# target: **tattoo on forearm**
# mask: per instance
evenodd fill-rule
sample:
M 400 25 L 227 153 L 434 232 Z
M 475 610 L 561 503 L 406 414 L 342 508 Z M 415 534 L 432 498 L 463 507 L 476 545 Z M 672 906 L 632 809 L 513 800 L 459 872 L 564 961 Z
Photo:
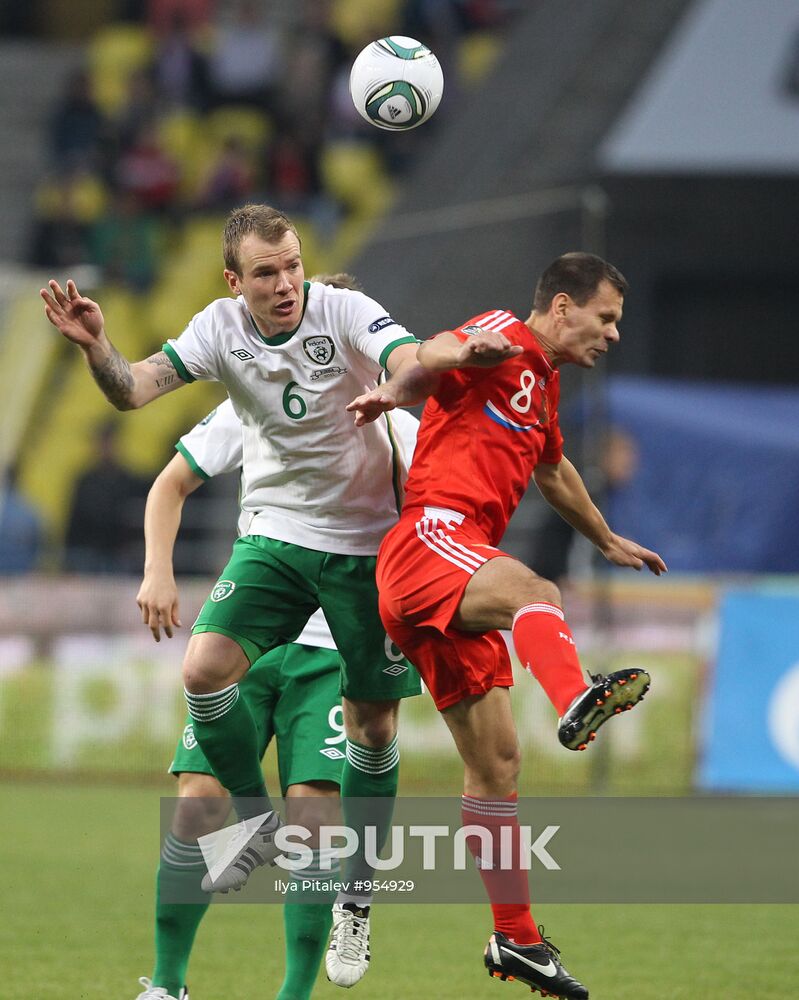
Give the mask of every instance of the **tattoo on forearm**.
M 163 369 L 159 373 L 160 377 L 155 377 L 155 383 L 158 388 L 162 389 L 174 383 L 177 376 L 175 368 L 173 363 L 165 352 L 161 351 L 146 359 L 148 363 L 159 369 Z
M 146 359 L 146 362 L 157 367 L 166 368 L 173 372 L 176 370 L 173 363 L 164 350 L 152 355 Z
M 97 366 L 91 366 L 93 377 L 108 400 L 118 409 L 122 410 L 130 408 L 130 399 L 134 384 L 134 380 L 130 364 L 116 349 L 112 347 L 112 353 L 103 363 Z

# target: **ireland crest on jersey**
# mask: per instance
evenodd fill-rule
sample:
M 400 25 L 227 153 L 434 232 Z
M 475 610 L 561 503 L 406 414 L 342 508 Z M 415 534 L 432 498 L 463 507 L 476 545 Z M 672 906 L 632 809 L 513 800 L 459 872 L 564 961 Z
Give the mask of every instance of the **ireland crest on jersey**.
M 321 335 L 312 337 L 305 338 L 303 342 L 303 348 L 306 355 L 313 363 L 320 365 L 326 365 L 331 361 L 335 353 L 335 347 L 331 338 L 327 336 Z

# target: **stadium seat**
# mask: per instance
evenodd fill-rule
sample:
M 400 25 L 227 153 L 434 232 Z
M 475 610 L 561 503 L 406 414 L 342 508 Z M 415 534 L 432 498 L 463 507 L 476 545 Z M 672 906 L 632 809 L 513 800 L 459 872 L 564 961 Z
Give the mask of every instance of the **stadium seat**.
M 153 54 L 153 39 L 145 28 L 132 24 L 112 24 L 102 28 L 95 34 L 88 47 L 88 60 L 95 99 L 106 114 L 113 114 L 119 109 L 127 95 L 128 81 L 131 74 L 148 66 Z
M 372 39 L 396 30 L 396 25 L 401 23 L 403 0 L 373 0 L 367 5 L 361 0 L 336 0 L 332 9 L 331 25 L 335 33 L 346 45 L 357 48 L 365 45 Z
M 19 454 L 27 425 L 33 414 L 40 393 L 51 377 L 56 358 L 61 348 L 60 340 L 44 317 L 37 284 L 24 281 L 19 283 L 16 292 L 4 302 L 0 340 L 0 425 L 4 429 L 0 439 L 0 468 L 4 468 Z
M 202 179 L 205 166 L 211 159 L 214 145 L 209 137 L 202 117 L 188 110 L 182 109 L 173 111 L 163 117 L 157 124 L 157 133 L 160 147 L 179 165 L 181 178 L 181 193 L 186 197 L 191 197 L 196 191 L 199 183 Z
M 458 77 L 462 85 L 467 87 L 478 83 L 491 71 L 501 51 L 502 41 L 495 33 L 488 31 L 477 31 L 465 36 L 459 43 L 457 54 Z
M 206 116 L 205 125 L 209 137 L 216 148 L 221 148 L 228 139 L 235 138 L 252 154 L 260 154 L 273 134 L 273 124 L 271 118 L 263 112 L 250 108 L 233 105 L 216 108 Z
M 366 217 L 386 211 L 393 193 L 393 187 L 378 151 L 365 143 L 354 141 L 342 141 L 327 144 L 322 151 L 321 170 L 325 188 L 357 216 Z
M 23 455 L 21 467 L 21 481 L 27 493 L 42 512 L 55 538 L 63 533 L 70 506 L 75 479 L 93 459 L 92 447 L 97 427 L 114 415 L 110 405 L 93 385 L 80 352 L 66 347 L 59 354 L 59 377 L 57 384 L 48 387 L 47 404 L 39 407 L 41 417 Z M 108 288 L 91 292 L 102 304 L 106 325 L 116 347 L 126 356 L 138 359 L 147 348 L 146 327 L 143 327 L 141 306 L 129 291 Z

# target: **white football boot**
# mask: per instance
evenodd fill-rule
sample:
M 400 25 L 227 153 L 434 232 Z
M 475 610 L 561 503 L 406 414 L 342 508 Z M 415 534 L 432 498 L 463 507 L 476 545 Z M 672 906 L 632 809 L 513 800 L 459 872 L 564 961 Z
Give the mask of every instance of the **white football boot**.
M 336 902 L 333 906 L 333 922 L 330 942 L 325 960 L 327 976 L 330 981 L 339 986 L 349 988 L 356 984 L 367 972 L 370 959 L 369 936 L 369 906 L 361 908 L 351 903 L 340 904 Z

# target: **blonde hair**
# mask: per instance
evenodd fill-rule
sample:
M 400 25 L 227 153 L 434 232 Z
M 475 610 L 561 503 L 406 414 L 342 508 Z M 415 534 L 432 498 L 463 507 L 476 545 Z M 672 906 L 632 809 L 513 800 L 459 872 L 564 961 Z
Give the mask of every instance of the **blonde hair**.
M 298 232 L 292 221 L 280 211 L 268 205 L 255 203 L 245 205 L 231 212 L 226 221 L 223 236 L 223 260 L 226 268 L 239 274 L 239 263 L 238 254 L 241 243 L 246 236 L 253 234 L 269 243 L 277 243 L 289 232 L 293 233 L 301 244 Z

